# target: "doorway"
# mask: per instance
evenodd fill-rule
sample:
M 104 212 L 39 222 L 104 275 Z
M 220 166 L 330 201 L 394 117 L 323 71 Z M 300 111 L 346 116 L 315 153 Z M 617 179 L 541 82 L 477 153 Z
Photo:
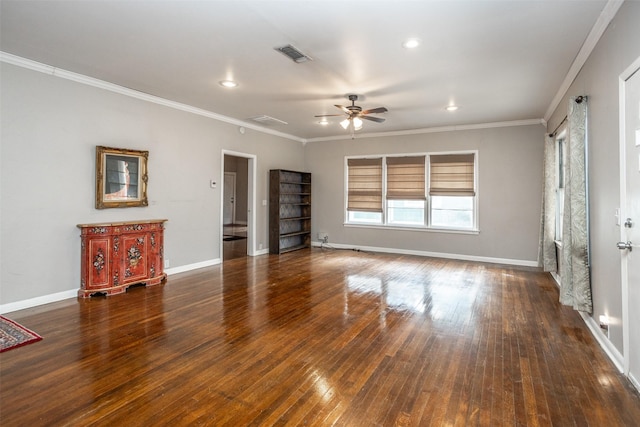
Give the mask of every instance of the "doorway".
M 621 251 L 622 294 L 623 302 L 623 334 L 624 372 L 639 391 L 640 389 L 640 334 L 636 328 L 640 323 L 640 57 L 620 76 L 620 127 L 621 213 L 621 239 L 617 246 Z
M 223 181 L 223 187 L 221 204 L 222 208 L 221 252 L 223 261 L 244 257 L 254 254 L 253 243 L 254 239 L 255 221 L 252 208 L 255 204 L 253 179 L 255 175 L 254 171 L 255 161 L 254 157 L 246 154 L 223 151 L 222 159 Z

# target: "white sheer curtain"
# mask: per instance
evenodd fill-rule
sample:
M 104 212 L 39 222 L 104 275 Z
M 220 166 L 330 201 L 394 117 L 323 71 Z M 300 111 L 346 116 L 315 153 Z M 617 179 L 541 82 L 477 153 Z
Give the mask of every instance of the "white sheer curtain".
M 571 306 L 576 310 L 592 313 L 592 299 L 590 281 L 588 215 L 586 156 L 587 132 L 587 97 L 571 97 L 570 102 L 568 116 L 567 158 L 565 166 L 565 187 L 562 244 L 560 300 L 562 304 Z

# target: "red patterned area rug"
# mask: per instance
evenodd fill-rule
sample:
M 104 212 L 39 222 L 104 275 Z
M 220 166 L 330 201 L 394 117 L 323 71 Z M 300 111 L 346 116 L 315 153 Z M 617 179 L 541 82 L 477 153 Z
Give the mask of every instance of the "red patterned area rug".
M 39 341 L 43 338 L 33 332 L 27 329 L 15 322 L 0 315 L 0 352 L 8 351 L 8 350 L 35 342 Z

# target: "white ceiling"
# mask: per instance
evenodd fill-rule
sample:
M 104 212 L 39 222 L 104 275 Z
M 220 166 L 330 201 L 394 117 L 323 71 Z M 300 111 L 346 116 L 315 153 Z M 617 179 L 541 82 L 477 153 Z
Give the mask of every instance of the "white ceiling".
M 305 140 L 346 135 L 338 123 L 343 118 L 331 118 L 329 126 L 321 126 L 313 115 L 341 113 L 333 104 L 349 105 L 346 95 L 354 92 L 362 98 L 356 103 L 366 109 L 385 106 L 384 123 L 365 122 L 362 133 L 391 132 L 447 126 L 539 119 L 545 116 L 581 48 L 606 5 L 607 0 L 413 1 L 255 1 L 57 1 L 0 1 L 0 51 L 243 121 L 265 114 L 289 124 L 272 125 L 268 128 Z M 273 49 L 290 43 L 314 59 L 299 65 Z M 412 51 L 400 46 L 408 37 L 420 37 L 422 45 Z M 218 81 L 229 78 L 236 80 L 240 86 L 231 90 L 220 87 Z M 444 110 L 452 102 L 461 107 L 453 113 Z

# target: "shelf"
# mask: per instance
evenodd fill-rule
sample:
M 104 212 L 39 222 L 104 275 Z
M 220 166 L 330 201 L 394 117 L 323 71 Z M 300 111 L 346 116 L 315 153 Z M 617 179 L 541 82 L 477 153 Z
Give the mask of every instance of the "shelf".
M 278 169 L 270 171 L 269 200 L 269 250 L 272 255 L 310 247 L 311 243 L 311 233 L 310 229 L 311 217 L 311 174 L 306 172 L 300 172 Z
M 282 253 L 294 251 L 311 247 L 308 245 L 296 245 L 298 246 L 294 246 L 285 248 L 280 248 L 280 253 Z
M 281 239 L 291 237 L 304 235 L 309 234 L 312 232 L 309 230 L 305 231 L 301 231 L 288 233 L 284 233 L 279 235 Z

